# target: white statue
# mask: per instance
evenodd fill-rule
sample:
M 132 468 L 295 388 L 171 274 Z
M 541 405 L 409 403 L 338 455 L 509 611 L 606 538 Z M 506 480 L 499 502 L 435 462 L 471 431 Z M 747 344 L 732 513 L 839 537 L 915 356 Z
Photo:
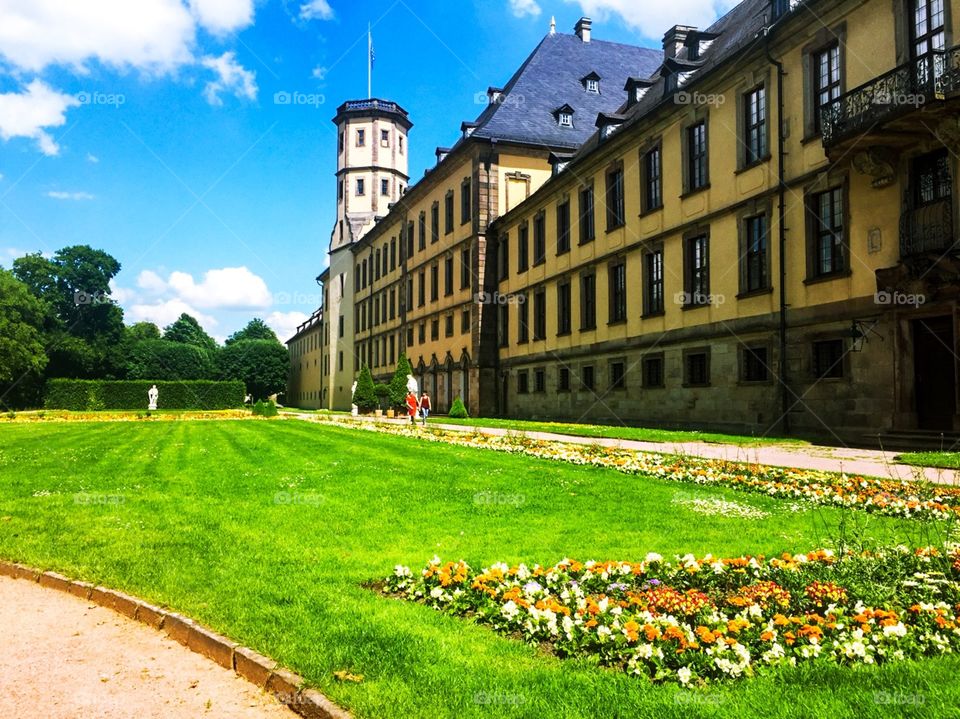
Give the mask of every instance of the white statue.
M 353 403 L 353 398 L 355 394 L 357 385 L 357 381 L 355 380 L 352 385 L 351 390 L 351 416 L 358 416 L 358 406 Z
M 407 382 L 406 386 L 408 391 L 419 397 L 419 389 L 418 382 L 412 374 L 407 374 Z
M 155 384 L 148 390 L 148 399 L 149 401 L 148 410 L 157 410 L 158 390 Z

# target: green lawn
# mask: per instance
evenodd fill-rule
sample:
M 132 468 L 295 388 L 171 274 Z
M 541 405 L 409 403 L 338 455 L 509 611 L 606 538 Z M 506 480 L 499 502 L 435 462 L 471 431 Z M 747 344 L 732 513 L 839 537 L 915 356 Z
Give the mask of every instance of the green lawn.
M 608 438 L 650 442 L 702 442 L 743 445 L 782 444 L 808 444 L 804 440 L 789 438 L 761 437 L 678 430 L 669 430 L 611 425 L 595 425 L 575 423 L 547 422 L 506 419 L 484 418 L 454 419 L 442 416 L 429 418 L 428 423 L 500 428 L 522 432 L 547 432 L 585 437 Z
M 897 456 L 895 460 L 901 463 L 925 467 L 931 467 L 951 469 L 960 469 L 960 452 L 916 452 L 904 453 Z
M 696 692 L 658 685 L 580 661 L 561 660 L 487 629 L 416 604 L 382 597 L 361 585 L 388 574 L 398 562 L 420 567 L 433 555 L 483 564 L 495 561 L 554 563 L 564 557 L 640 560 L 647 552 L 732 555 L 806 550 L 821 546 L 842 531 L 879 541 L 925 542 L 922 524 L 827 508 L 793 512 L 786 503 L 760 496 L 628 476 L 617 472 L 291 420 L 139 423 L 105 422 L 0 426 L 0 556 L 121 589 L 182 612 L 292 668 L 358 717 L 824 717 L 951 716 L 960 704 L 960 657 L 854 670 L 831 666 L 810 666 Z M 719 497 L 771 511 L 767 519 L 749 520 L 701 515 L 676 502 L 693 496 Z M 340 669 L 365 676 L 363 683 L 339 683 L 331 674 Z M 476 503 L 476 493 L 494 493 L 511 501 Z

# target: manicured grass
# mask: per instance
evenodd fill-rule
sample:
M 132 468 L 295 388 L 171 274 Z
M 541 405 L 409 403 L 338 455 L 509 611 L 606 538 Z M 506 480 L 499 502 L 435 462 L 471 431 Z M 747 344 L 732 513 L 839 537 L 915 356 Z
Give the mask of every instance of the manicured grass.
M 900 463 L 918 466 L 952 469 L 960 469 L 960 452 L 911 452 L 899 455 L 894 459 Z
M 670 430 L 608 425 L 595 425 L 575 423 L 547 422 L 506 419 L 484 418 L 454 419 L 445 417 L 430 417 L 428 423 L 499 428 L 521 432 L 545 432 L 585 437 L 607 438 L 649 442 L 702 442 L 743 445 L 790 444 L 809 444 L 805 441 L 800 439 L 721 434 L 696 431 Z
M 766 497 L 629 476 L 614 471 L 289 420 L 281 421 L 105 422 L 0 426 L 0 556 L 120 589 L 172 607 L 282 662 L 360 717 L 826 717 L 949 716 L 960 703 L 960 659 L 949 658 L 877 668 L 803 667 L 695 693 L 544 654 L 532 647 L 417 604 L 386 598 L 361 585 L 387 575 L 398 562 L 421 567 L 433 554 L 481 565 L 496 561 L 553 563 L 563 558 L 640 559 L 648 552 L 730 555 L 810 550 L 841 534 L 909 544 L 932 542 L 924 524 L 832 509 L 791 510 L 789 504 Z M 772 512 L 766 519 L 748 520 L 701 515 L 674 501 L 694 496 L 723 498 Z M 365 676 L 363 683 L 340 683 L 332 677 L 338 669 Z

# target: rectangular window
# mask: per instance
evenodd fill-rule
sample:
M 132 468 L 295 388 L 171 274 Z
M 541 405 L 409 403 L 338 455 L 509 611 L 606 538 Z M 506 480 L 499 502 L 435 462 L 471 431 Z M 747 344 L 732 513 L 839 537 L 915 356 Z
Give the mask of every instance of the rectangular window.
M 439 318 L 431 320 L 431 340 L 439 340 Z
M 812 217 L 812 242 L 813 276 L 817 277 L 843 272 L 846 268 L 844 241 L 844 220 L 843 191 L 842 186 L 813 195 L 811 199 L 810 213 Z
M 438 300 L 439 294 L 439 266 L 435 264 L 430 267 L 431 282 L 430 293 L 430 298 L 432 302 Z
M 426 339 L 426 322 L 421 322 L 419 326 L 418 335 L 418 340 L 420 344 L 425 343 Z
M 579 240 L 580 244 L 587 244 L 595 239 L 594 204 L 594 191 L 592 186 L 581 188 L 579 195 Z
M 444 202 L 445 234 L 453 232 L 454 226 L 454 203 L 453 190 L 447 192 Z
M 414 330 L 412 326 L 407 329 L 407 346 L 414 346 Z
M 610 363 L 610 383 L 611 389 L 618 390 L 622 390 L 626 388 L 626 368 L 625 364 L 622 360 L 618 360 Z
M 498 323 L 497 327 L 498 333 L 498 347 L 507 347 L 509 343 L 509 304 L 502 304 L 497 306 Z
M 361 147 L 365 146 L 365 129 L 357 129 L 356 134 L 356 146 Z
M 684 301 L 685 306 L 701 306 L 709 304 L 709 257 L 708 236 L 704 234 L 689 238 L 685 241 L 685 284 L 686 282 Z
M 754 348 L 743 348 L 741 356 L 741 375 L 742 381 L 749 382 L 762 382 L 767 381 L 769 376 L 768 365 L 768 352 L 766 347 L 758 347 Z
M 606 179 L 607 232 L 622 226 L 625 222 L 624 178 L 622 164 L 607 172 Z
M 525 370 L 519 370 L 517 374 L 517 390 L 518 394 L 527 394 L 529 391 L 528 380 L 529 382 L 528 372 Z
M 461 183 L 461 225 L 468 222 L 472 219 L 471 208 L 471 181 L 469 177 Z
M 471 285 L 471 264 L 470 247 L 461 249 L 461 278 L 460 289 L 468 289 Z
M 570 390 L 570 373 L 568 367 L 561 367 L 558 371 L 558 391 L 566 392 Z
M 454 335 L 454 316 L 451 314 L 445 317 L 445 336 L 449 338 Z
M 708 183 L 708 158 L 706 121 L 700 121 L 686 129 L 687 136 L 686 140 L 687 158 L 687 191 L 692 192 L 706 187 Z
M 662 165 L 661 146 L 657 145 L 646 152 L 642 159 L 642 192 L 643 204 L 642 211 L 649 212 L 663 207 L 662 186 Z
M 546 258 L 545 229 L 545 214 L 542 210 L 534 217 L 533 226 L 533 265 L 536 266 L 544 263 Z
M 381 196 L 385 196 L 389 195 L 389 179 L 381 179 Z
M 365 193 L 365 182 L 364 178 L 356 178 L 356 196 L 363 196 Z
M 418 223 L 418 249 L 421 251 L 425 250 L 426 246 L 426 213 L 422 210 L 419 214 Z
M 767 156 L 766 117 L 765 86 L 761 86 L 745 94 L 743 98 L 744 156 L 744 165 L 750 165 L 760 161 Z
M 626 268 L 625 261 L 619 261 L 609 267 L 609 298 L 610 302 L 609 311 L 609 324 L 627 321 L 626 276 Z
M 518 251 L 517 255 L 518 267 L 518 273 L 522 273 L 528 270 L 529 264 L 529 225 L 525 223 L 518 227 Z
M 557 284 L 557 316 L 558 322 L 557 335 L 565 335 L 571 333 L 571 286 L 569 281 L 564 281 Z
M 381 147 L 389 147 L 389 130 L 381 130 Z
M 409 276 L 407 282 L 407 288 L 406 297 L 401 299 L 400 310 L 403 312 L 408 309 L 412 309 L 414 300 L 414 280 L 412 276 Z
M 911 51 L 913 59 L 927 55 L 933 51 L 942 51 L 945 47 L 945 17 L 943 0 L 913 0 L 911 9 L 912 19 L 910 23 L 911 33 Z
M 705 352 L 692 352 L 685 355 L 685 384 L 688 386 L 706 386 L 710 384 L 709 369 L 709 355 Z
M 439 241 L 439 234 L 440 230 L 439 225 L 439 202 L 434 202 L 431 207 L 431 244 Z
M 421 270 L 419 273 L 418 302 L 418 307 L 422 307 L 425 305 L 426 285 L 426 280 L 425 271 Z
M 823 111 L 831 106 L 841 95 L 840 52 L 839 43 L 835 43 L 813 54 L 811 64 L 813 76 L 813 90 L 814 94 L 813 103 L 814 108 L 813 122 L 815 134 L 820 132 Z
M 582 366 L 581 379 L 582 389 L 592 391 L 595 385 L 595 378 L 594 367 L 591 365 Z
M 447 296 L 452 295 L 454 291 L 454 257 L 446 257 L 444 263 L 444 295 Z
M 839 339 L 828 340 L 813 342 L 813 366 L 815 378 L 842 378 L 844 374 L 843 360 L 844 354 L 843 341 Z
M 534 291 L 534 326 L 533 330 L 534 340 L 544 340 L 546 336 L 547 315 L 546 310 L 546 290 L 542 288 Z
M 581 276 L 581 283 L 580 304 L 581 316 L 580 331 L 588 331 L 596 328 L 596 278 L 595 273 L 591 272 Z
M 557 254 L 559 255 L 570 251 L 570 204 L 569 200 L 565 200 L 557 205 Z
M 414 253 L 414 223 L 411 219 L 407 226 L 407 232 L 408 258 L 412 257 Z M 421 218 L 423 217 L 423 213 L 420 214 Z
M 643 376 L 643 384 L 644 388 L 660 388 L 664 386 L 663 355 L 647 356 L 642 360 Z
M 529 305 L 527 293 L 524 293 L 517 296 L 518 320 L 518 344 L 523 344 L 529 342 Z
M 664 282 L 663 249 L 659 248 L 644 254 L 643 260 L 644 274 L 644 283 L 643 287 L 644 299 L 644 315 L 656 315 L 664 312 Z
M 744 222 L 745 244 L 743 253 L 744 269 L 744 282 L 743 291 L 750 292 L 768 288 L 768 275 L 767 271 L 768 255 L 768 241 L 767 218 L 766 214 L 746 218 Z
M 544 369 L 539 368 L 534 370 L 534 388 L 535 392 L 541 393 L 546 391 L 546 374 Z
M 944 149 L 916 157 L 911 163 L 909 179 L 913 209 L 937 203 L 951 196 L 953 186 L 948 151 Z
M 471 326 L 471 313 L 469 309 L 466 309 L 461 312 L 461 334 L 466 334 L 470 332 Z

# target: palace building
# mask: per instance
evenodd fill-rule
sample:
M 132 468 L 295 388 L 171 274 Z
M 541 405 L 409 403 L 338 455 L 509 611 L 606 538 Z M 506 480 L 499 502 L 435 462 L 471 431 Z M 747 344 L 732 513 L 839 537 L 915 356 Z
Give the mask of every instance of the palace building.
M 458 393 L 473 414 L 633 423 L 758 433 L 792 432 L 844 441 L 890 431 L 960 429 L 957 406 L 958 282 L 955 175 L 960 144 L 960 49 L 953 46 L 958 19 L 944 0 L 745 0 L 707 29 L 678 24 L 665 32 L 662 53 L 614 44 L 600 57 L 577 52 L 593 44 L 586 20 L 574 36 L 549 34 L 503 90 L 491 89 L 491 102 L 450 151 L 438 151 L 439 162 L 353 244 L 353 367 L 365 362 L 377 376 L 389 376 L 398 351 L 405 350 L 441 412 Z M 508 103 L 511 92 L 523 94 L 528 103 Z

